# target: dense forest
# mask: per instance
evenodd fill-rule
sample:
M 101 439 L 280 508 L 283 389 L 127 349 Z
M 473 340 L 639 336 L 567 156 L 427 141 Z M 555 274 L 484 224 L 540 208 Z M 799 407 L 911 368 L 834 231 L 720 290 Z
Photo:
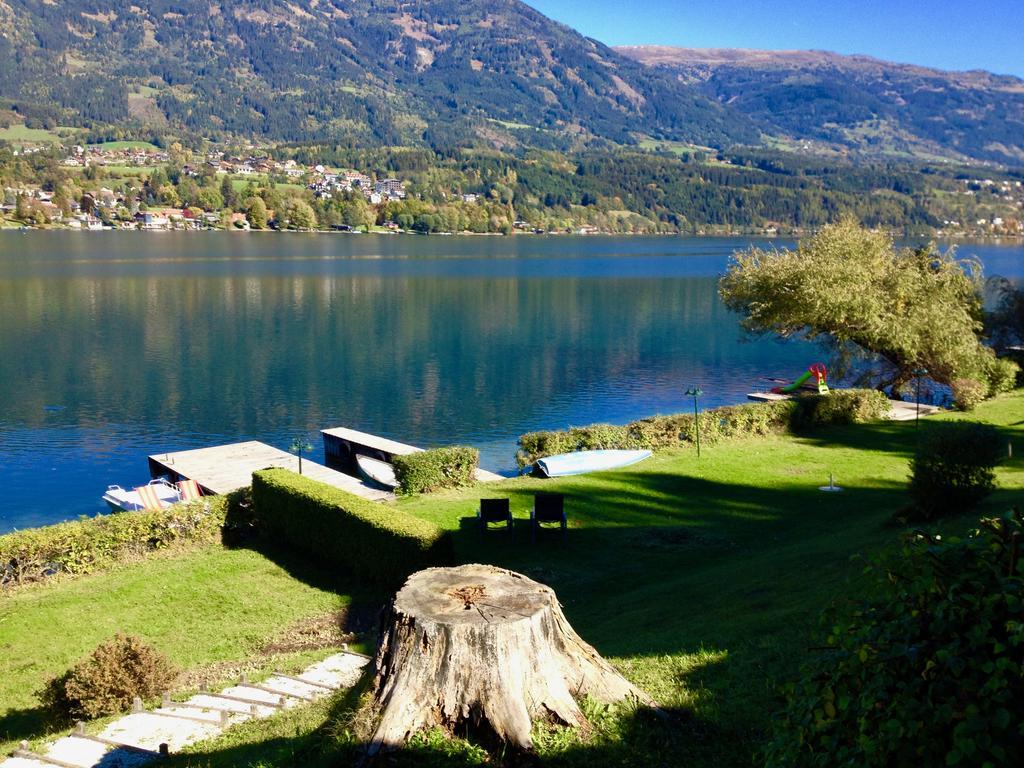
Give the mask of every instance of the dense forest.
M 360 191 L 321 197 L 306 185 L 315 179 L 311 171 L 298 180 L 280 175 L 248 180 L 220 173 L 207 163 L 194 163 L 186 173 L 190 151 L 174 143 L 167 166 L 142 169 L 126 176 L 118 169 L 65 167 L 58 149 L 26 154 L 0 149 L 0 185 L 14 204 L 14 188 L 36 184 L 54 193 L 54 202 L 69 211 L 70 205 L 107 187 L 125 201 L 120 214 L 127 218 L 133 201 L 144 208 L 166 206 L 209 212 L 246 214 L 252 227 L 360 228 L 391 223 L 406 231 L 438 232 L 574 231 L 585 227 L 607 232 L 684 233 L 773 230 L 782 233 L 816 228 L 850 213 L 869 226 L 920 234 L 935 232 L 951 219 L 967 223 L 1002 212 L 1007 226 L 1017 227 L 1019 203 L 1007 202 L 1003 184 L 1019 192 L 1024 173 L 1001 173 L 990 187 L 978 185 L 970 168 L 907 164 L 842 165 L 762 151 L 678 154 L 621 149 L 570 154 L 538 150 L 514 153 L 485 150 L 286 145 L 270 150 L 274 159 L 308 168 L 315 164 L 360 170 L 376 178 L 400 177 L 408 197 L 372 205 Z M 102 212 L 109 218 L 117 213 L 113 208 Z

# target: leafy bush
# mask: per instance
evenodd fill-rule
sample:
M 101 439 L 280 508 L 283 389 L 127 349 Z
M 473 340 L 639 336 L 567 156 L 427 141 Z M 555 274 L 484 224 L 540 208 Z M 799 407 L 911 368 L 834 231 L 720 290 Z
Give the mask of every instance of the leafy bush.
M 990 397 L 1013 390 L 1018 384 L 1018 378 L 1022 371 L 1019 362 L 1009 355 L 991 359 L 988 363 L 986 377 L 989 384 L 986 394 Z
M 636 443 L 636 447 L 654 450 L 677 447 L 684 443 L 693 430 L 694 418 L 692 414 L 676 414 L 665 416 L 654 416 L 635 421 L 628 425 L 629 432 Z
M 795 429 L 804 429 L 810 427 L 825 425 L 863 423 L 885 419 L 891 407 L 885 394 L 877 390 L 867 389 L 832 390 L 828 395 L 815 395 L 798 397 L 795 401 L 796 405 L 791 425 Z
M 970 511 L 983 498 L 994 489 L 994 468 L 1001 455 L 1001 443 L 997 430 L 989 424 L 952 422 L 927 425 L 922 432 L 919 444 L 911 463 L 910 493 L 915 503 L 910 516 L 919 519 L 932 519 L 946 515 Z
M 210 542 L 218 539 L 224 522 L 226 503 L 224 497 L 210 497 L 200 502 L 174 506 L 167 509 L 114 514 L 15 532 L 0 536 L 0 588 L 10 588 L 59 574 L 77 575 L 97 571 L 114 563 L 181 543 Z
M 1021 614 L 1024 591 L 1024 570 L 1014 551 L 1023 528 L 1018 514 L 1000 519 L 988 520 L 963 539 L 943 539 L 918 532 L 907 537 L 900 552 L 875 560 L 867 570 L 871 585 L 868 595 L 838 615 L 832 610 L 823 617 L 824 650 L 802 669 L 797 683 L 789 688 L 787 708 L 775 720 L 775 730 L 765 754 L 765 765 L 789 768 L 848 766 L 883 767 L 1024 765 L 1024 734 L 1020 727 L 1020 714 L 1024 709 L 1024 624 Z
M 137 637 L 117 634 L 110 640 L 99 645 L 90 655 L 64 674 L 51 680 L 40 694 L 42 703 L 55 717 L 89 719 L 121 712 L 129 708 L 135 695 L 144 699 L 152 699 L 168 689 L 179 673 L 167 658 Z
M 1011 384 L 1010 389 L 1017 387 L 1024 387 L 1024 350 L 1016 349 L 1004 351 L 999 358 L 1000 362 L 1008 362 L 1013 366 L 1015 366 L 1014 379 Z M 1008 366 L 1004 366 L 1003 371 L 1008 371 L 1012 369 Z M 1010 390 L 1000 390 L 1004 392 Z
M 392 461 L 401 492 L 406 494 L 430 492 L 446 488 L 456 488 L 472 485 L 475 481 L 475 471 L 479 462 L 479 452 L 473 448 L 462 446 L 453 446 L 424 451 L 401 456 L 395 456 Z
M 972 379 L 960 378 L 952 381 L 951 386 L 954 404 L 957 408 L 963 411 L 972 411 L 979 404 L 985 400 L 987 395 L 986 386 Z
M 519 450 L 516 457 L 520 467 L 524 467 L 545 456 L 582 450 L 619 449 L 646 447 L 631 431 L 632 425 L 622 426 L 606 424 L 596 424 L 584 427 L 572 427 L 563 431 L 541 431 L 525 434 L 519 438 Z
M 268 469 L 254 473 L 252 488 L 253 512 L 261 534 L 329 562 L 361 579 L 391 586 L 397 585 L 410 573 L 428 566 L 448 564 L 455 560 L 450 534 L 427 521 L 414 517 L 393 506 L 367 500 L 283 469 Z
M 788 400 L 727 406 L 700 412 L 700 431 L 702 443 L 711 444 L 721 440 L 766 435 L 788 430 L 835 423 L 859 423 L 884 418 L 889 412 L 889 403 L 884 394 L 874 390 L 839 390 L 826 395 L 810 395 Z M 521 435 L 516 459 L 521 468 L 547 456 L 579 450 L 610 448 L 626 449 L 643 448 L 654 450 L 677 447 L 696 441 L 695 416 L 686 413 L 644 418 L 622 427 L 602 424 L 585 427 L 573 427 L 564 431 L 542 431 Z

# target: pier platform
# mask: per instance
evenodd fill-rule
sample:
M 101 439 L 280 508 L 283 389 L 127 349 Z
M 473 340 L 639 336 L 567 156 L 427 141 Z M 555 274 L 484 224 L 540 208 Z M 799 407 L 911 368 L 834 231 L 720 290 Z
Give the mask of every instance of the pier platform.
M 354 473 L 358 472 L 355 462 L 355 455 L 362 455 L 390 463 L 394 457 L 424 451 L 421 448 L 345 427 L 339 427 L 321 430 L 328 465 Z M 478 468 L 475 473 L 478 482 L 492 482 L 508 479 L 500 475 Z
M 298 471 L 298 456 L 258 441 L 248 441 L 225 445 L 148 456 L 151 477 L 168 476 L 173 480 L 190 479 L 196 481 L 207 494 L 223 494 L 251 485 L 253 471 L 274 467 Z M 357 478 L 324 466 L 302 457 L 302 475 L 370 500 L 379 501 L 394 499 L 394 494 L 371 487 Z
M 890 399 L 890 411 L 888 415 L 888 420 L 899 421 L 912 421 L 917 417 L 918 407 L 917 403 Z M 794 395 L 768 392 L 755 392 L 747 394 L 748 400 L 764 402 L 792 399 Z M 943 409 L 936 406 L 921 403 L 919 412 L 922 417 L 934 414 Z

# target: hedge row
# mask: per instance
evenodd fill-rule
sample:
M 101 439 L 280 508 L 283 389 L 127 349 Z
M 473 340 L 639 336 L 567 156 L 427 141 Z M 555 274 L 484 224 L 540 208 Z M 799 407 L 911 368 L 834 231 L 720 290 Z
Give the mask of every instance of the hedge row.
M 473 448 L 462 446 L 454 446 L 440 448 L 394 457 L 392 461 L 400 492 L 406 494 L 430 492 L 446 488 L 466 487 L 475 483 L 475 471 L 479 462 L 479 452 Z
M 826 395 L 808 395 L 786 400 L 721 407 L 700 413 L 700 435 L 703 443 L 710 444 L 726 439 L 802 430 L 824 425 L 860 423 L 882 419 L 889 413 L 890 405 L 885 395 L 877 390 L 853 389 L 834 391 Z M 519 439 L 517 458 L 520 467 L 526 467 L 547 456 L 580 450 L 615 449 L 660 449 L 677 447 L 694 442 L 696 434 L 694 414 L 675 414 L 645 418 L 622 426 L 599 424 L 560 431 L 541 431 L 524 434 Z
M 454 563 L 454 553 L 450 534 L 434 525 L 388 505 L 370 501 L 283 469 L 268 469 L 253 473 L 252 494 L 253 513 L 261 534 L 341 568 L 366 581 L 392 586 L 400 584 L 410 573 L 428 566 Z
M 78 575 L 93 572 L 156 550 L 187 542 L 210 542 L 219 540 L 228 505 L 225 497 L 210 497 L 200 502 L 173 506 L 167 509 L 113 514 L 19 531 L 0 536 L 0 588 L 9 589 L 60 574 Z

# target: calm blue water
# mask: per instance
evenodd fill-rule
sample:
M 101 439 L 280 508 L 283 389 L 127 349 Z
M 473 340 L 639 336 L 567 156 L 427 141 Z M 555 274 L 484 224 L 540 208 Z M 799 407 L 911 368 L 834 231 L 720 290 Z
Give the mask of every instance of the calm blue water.
M 300 435 L 315 444 L 314 459 L 322 461 L 321 427 L 348 426 L 423 446 L 464 442 L 481 448 L 483 466 L 500 471 L 514 468 L 515 438 L 525 431 L 601 421 L 615 422 L 692 407 L 682 392 L 695 383 L 706 392 L 701 406 L 741 402 L 748 391 L 769 386 L 768 377 L 791 379 L 820 355 L 802 343 L 742 342 L 736 320 L 720 304 L 714 286 L 731 253 L 753 241 L 721 238 L 488 238 L 202 233 L 4 233 L 0 235 L 0 518 L 0 532 L 103 511 L 99 498 L 108 483 L 135 484 L 148 480 L 146 455 L 254 438 L 285 448 Z M 1024 276 L 1024 247 L 964 245 L 960 253 L 982 257 L 989 273 Z

